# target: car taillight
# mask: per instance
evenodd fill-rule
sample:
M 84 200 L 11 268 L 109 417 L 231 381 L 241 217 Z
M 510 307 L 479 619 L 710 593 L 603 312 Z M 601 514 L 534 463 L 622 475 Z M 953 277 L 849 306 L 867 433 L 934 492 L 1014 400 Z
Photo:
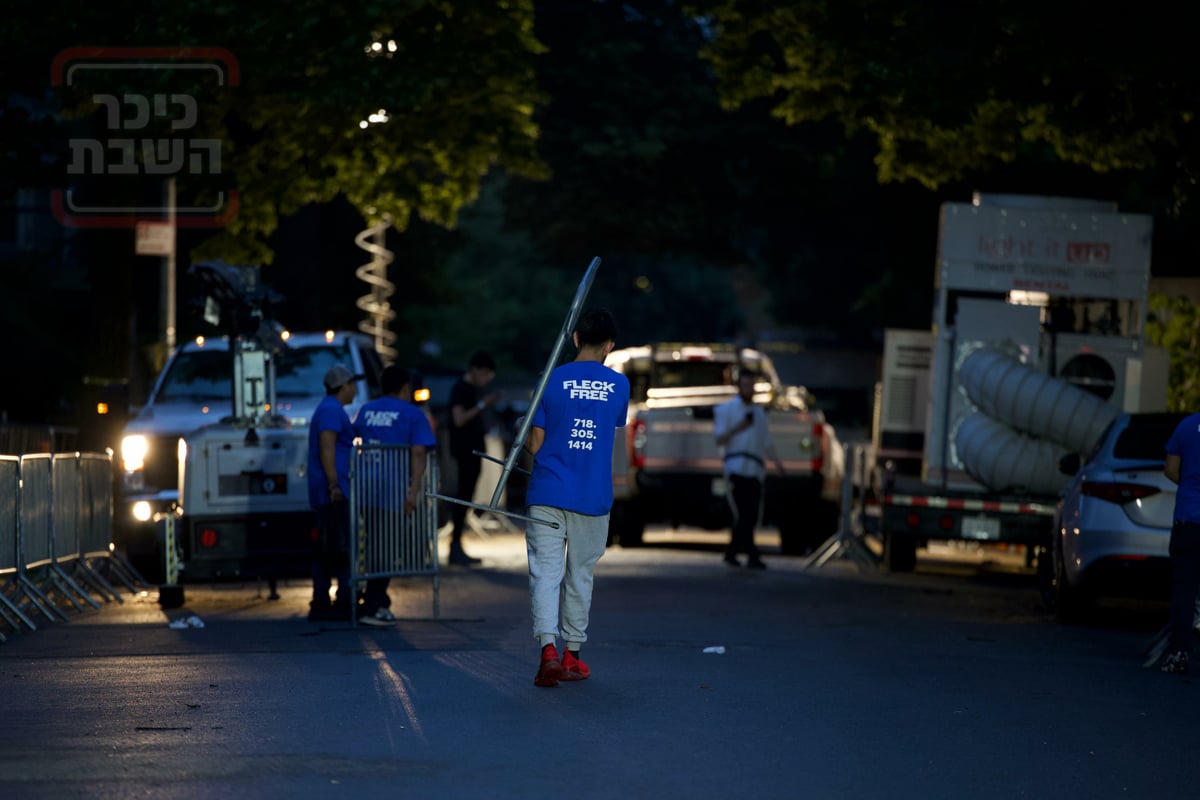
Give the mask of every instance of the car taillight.
M 646 424 L 643 419 L 637 419 L 629 426 L 628 435 L 629 456 L 630 464 L 635 468 L 642 468 L 645 462 Z
M 825 454 L 825 441 L 823 433 L 823 424 L 819 422 L 812 422 L 811 438 L 804 438 L 800 444 L 804 449 L 813 452 L 812 461 L 812 473 L 821 473 Z M 812 416 L 810 412 L 802 411 L 795 415 L 796 422 L 803 425 L 810 422 Z
M 1085 481 L 1081 487 L 1081 494 L 1117 504 L 1123 504 L 1159 493 L 1159 489 L 1150 485 L 1114 482 L 1095 482 Z

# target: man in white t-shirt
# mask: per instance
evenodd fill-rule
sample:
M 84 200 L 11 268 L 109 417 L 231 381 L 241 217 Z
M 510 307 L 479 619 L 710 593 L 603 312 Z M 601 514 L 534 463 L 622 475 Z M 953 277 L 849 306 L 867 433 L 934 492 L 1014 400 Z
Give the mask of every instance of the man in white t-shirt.
M 765 410 L 753 402 L 758 374 L 747 368 L 741 368 L 738 375 L 738 395 L 714 409 L 714 435 L 722 453 L 727 494 L 733 513 L 730 543 L 724 555 L 725 563 L 739 567 L 738 554 L 747 555 L 747 567 L 760 570 L 766 567 L 754 541 L 754 531 L 759 519 L 766 469 L 766 459 L 770 458 L 776 465 L 780 474 L 784 474 L 783 464 L 776 454 L 770 437 Z

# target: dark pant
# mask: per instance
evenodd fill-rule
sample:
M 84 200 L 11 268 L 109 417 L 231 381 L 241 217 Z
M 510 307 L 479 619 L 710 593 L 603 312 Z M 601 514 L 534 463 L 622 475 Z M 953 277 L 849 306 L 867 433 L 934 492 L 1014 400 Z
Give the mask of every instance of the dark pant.
M 337 580 L 336 599 L 334 605 L 348 610 L 352 595 L 349 589 L 349 504 L 345 501 L 316 507 L 317 527 L 317 539 L 314 543 L 312 567 L 313 587 L 313 608 L 322 609 L 330 606 L 329 593 L 333 579 Z
M 734 507 L 734 519 L 731 534 L 731 541 L 726 553 L 732 557 L 745 552 L 751 559 L 759 558 L 759 552 L 754 541 L 754 533 L 757 522 L 762 494 L 762 483 L 757 479 L 732 474 L 729 478 Z
M 1193 628 L 1197 596 L 1200 586 L 1200 523 L 1176 521 L 1173 526 L 1170 538 L 1169 549 L 1171 568 L 1171 623 L 1170 646 L 1172 651 L 1182 650 L 1190 653 L 1193 637 Z
M 456 456 L 458 481 L 455 496 L 459 500 L 472 501 L 477 483 L 481 472 L 481 458 L 473 454 Z M 451 540 L 452 546 L 461 546 L 461 540 L 465 527 L 466 515 L 469 510 L 467 506 L 455 503 L 451 510 L 453 525 Z

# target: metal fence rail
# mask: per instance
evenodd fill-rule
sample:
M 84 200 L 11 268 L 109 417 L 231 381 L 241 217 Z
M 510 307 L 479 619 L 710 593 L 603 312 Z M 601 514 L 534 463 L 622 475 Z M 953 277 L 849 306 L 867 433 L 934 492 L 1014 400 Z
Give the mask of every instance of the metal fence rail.
M 439 618 L 438 533 L 436 504 L 426 494 L 437 489 L 439 477 L 436 453 L 428 453 L 417 509 L 410 514 L 403 511 L 410 480 L 411 448 L 407 446 L 365 444 L 353 448 L 350 466 L 351 542 L 351 586 L 370 579 L 429 575 L 432 579 L 433 618 Z M 352 621 L 357 624 L 357 608 L 352 613 Z
M 112 529 L 112 455 L 92 453 L 36 453 L 19 456 L 0 456 L 0 621 L 13 631 L 38 629 L 33 619 L 39 616 L 50 622 L 69 620 L 65 609 L 101 608 L 101 600 L 123 601 L 108 579 L 114 576 L 131 591 L 138 591 L 136 574 L 126 570 L 111 547 Z

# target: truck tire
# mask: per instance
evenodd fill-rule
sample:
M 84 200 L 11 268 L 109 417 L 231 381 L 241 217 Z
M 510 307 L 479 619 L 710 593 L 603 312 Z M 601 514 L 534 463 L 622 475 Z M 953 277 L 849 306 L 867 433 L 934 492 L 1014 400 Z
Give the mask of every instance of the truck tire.
M 916 565 L 916 553 L 918 542 L 917 537 L 907 536 L 900 536 L 885 533 L 883 558 L 886 569 L 890 572 L 901 573 L 912 572 Z
M 638 547 L 642 545 L 645 525 L 645 520 L 640 504 L 637 500 L 615 500 L 610 511 L 608 545 L 618 544 L 622 547 Z

